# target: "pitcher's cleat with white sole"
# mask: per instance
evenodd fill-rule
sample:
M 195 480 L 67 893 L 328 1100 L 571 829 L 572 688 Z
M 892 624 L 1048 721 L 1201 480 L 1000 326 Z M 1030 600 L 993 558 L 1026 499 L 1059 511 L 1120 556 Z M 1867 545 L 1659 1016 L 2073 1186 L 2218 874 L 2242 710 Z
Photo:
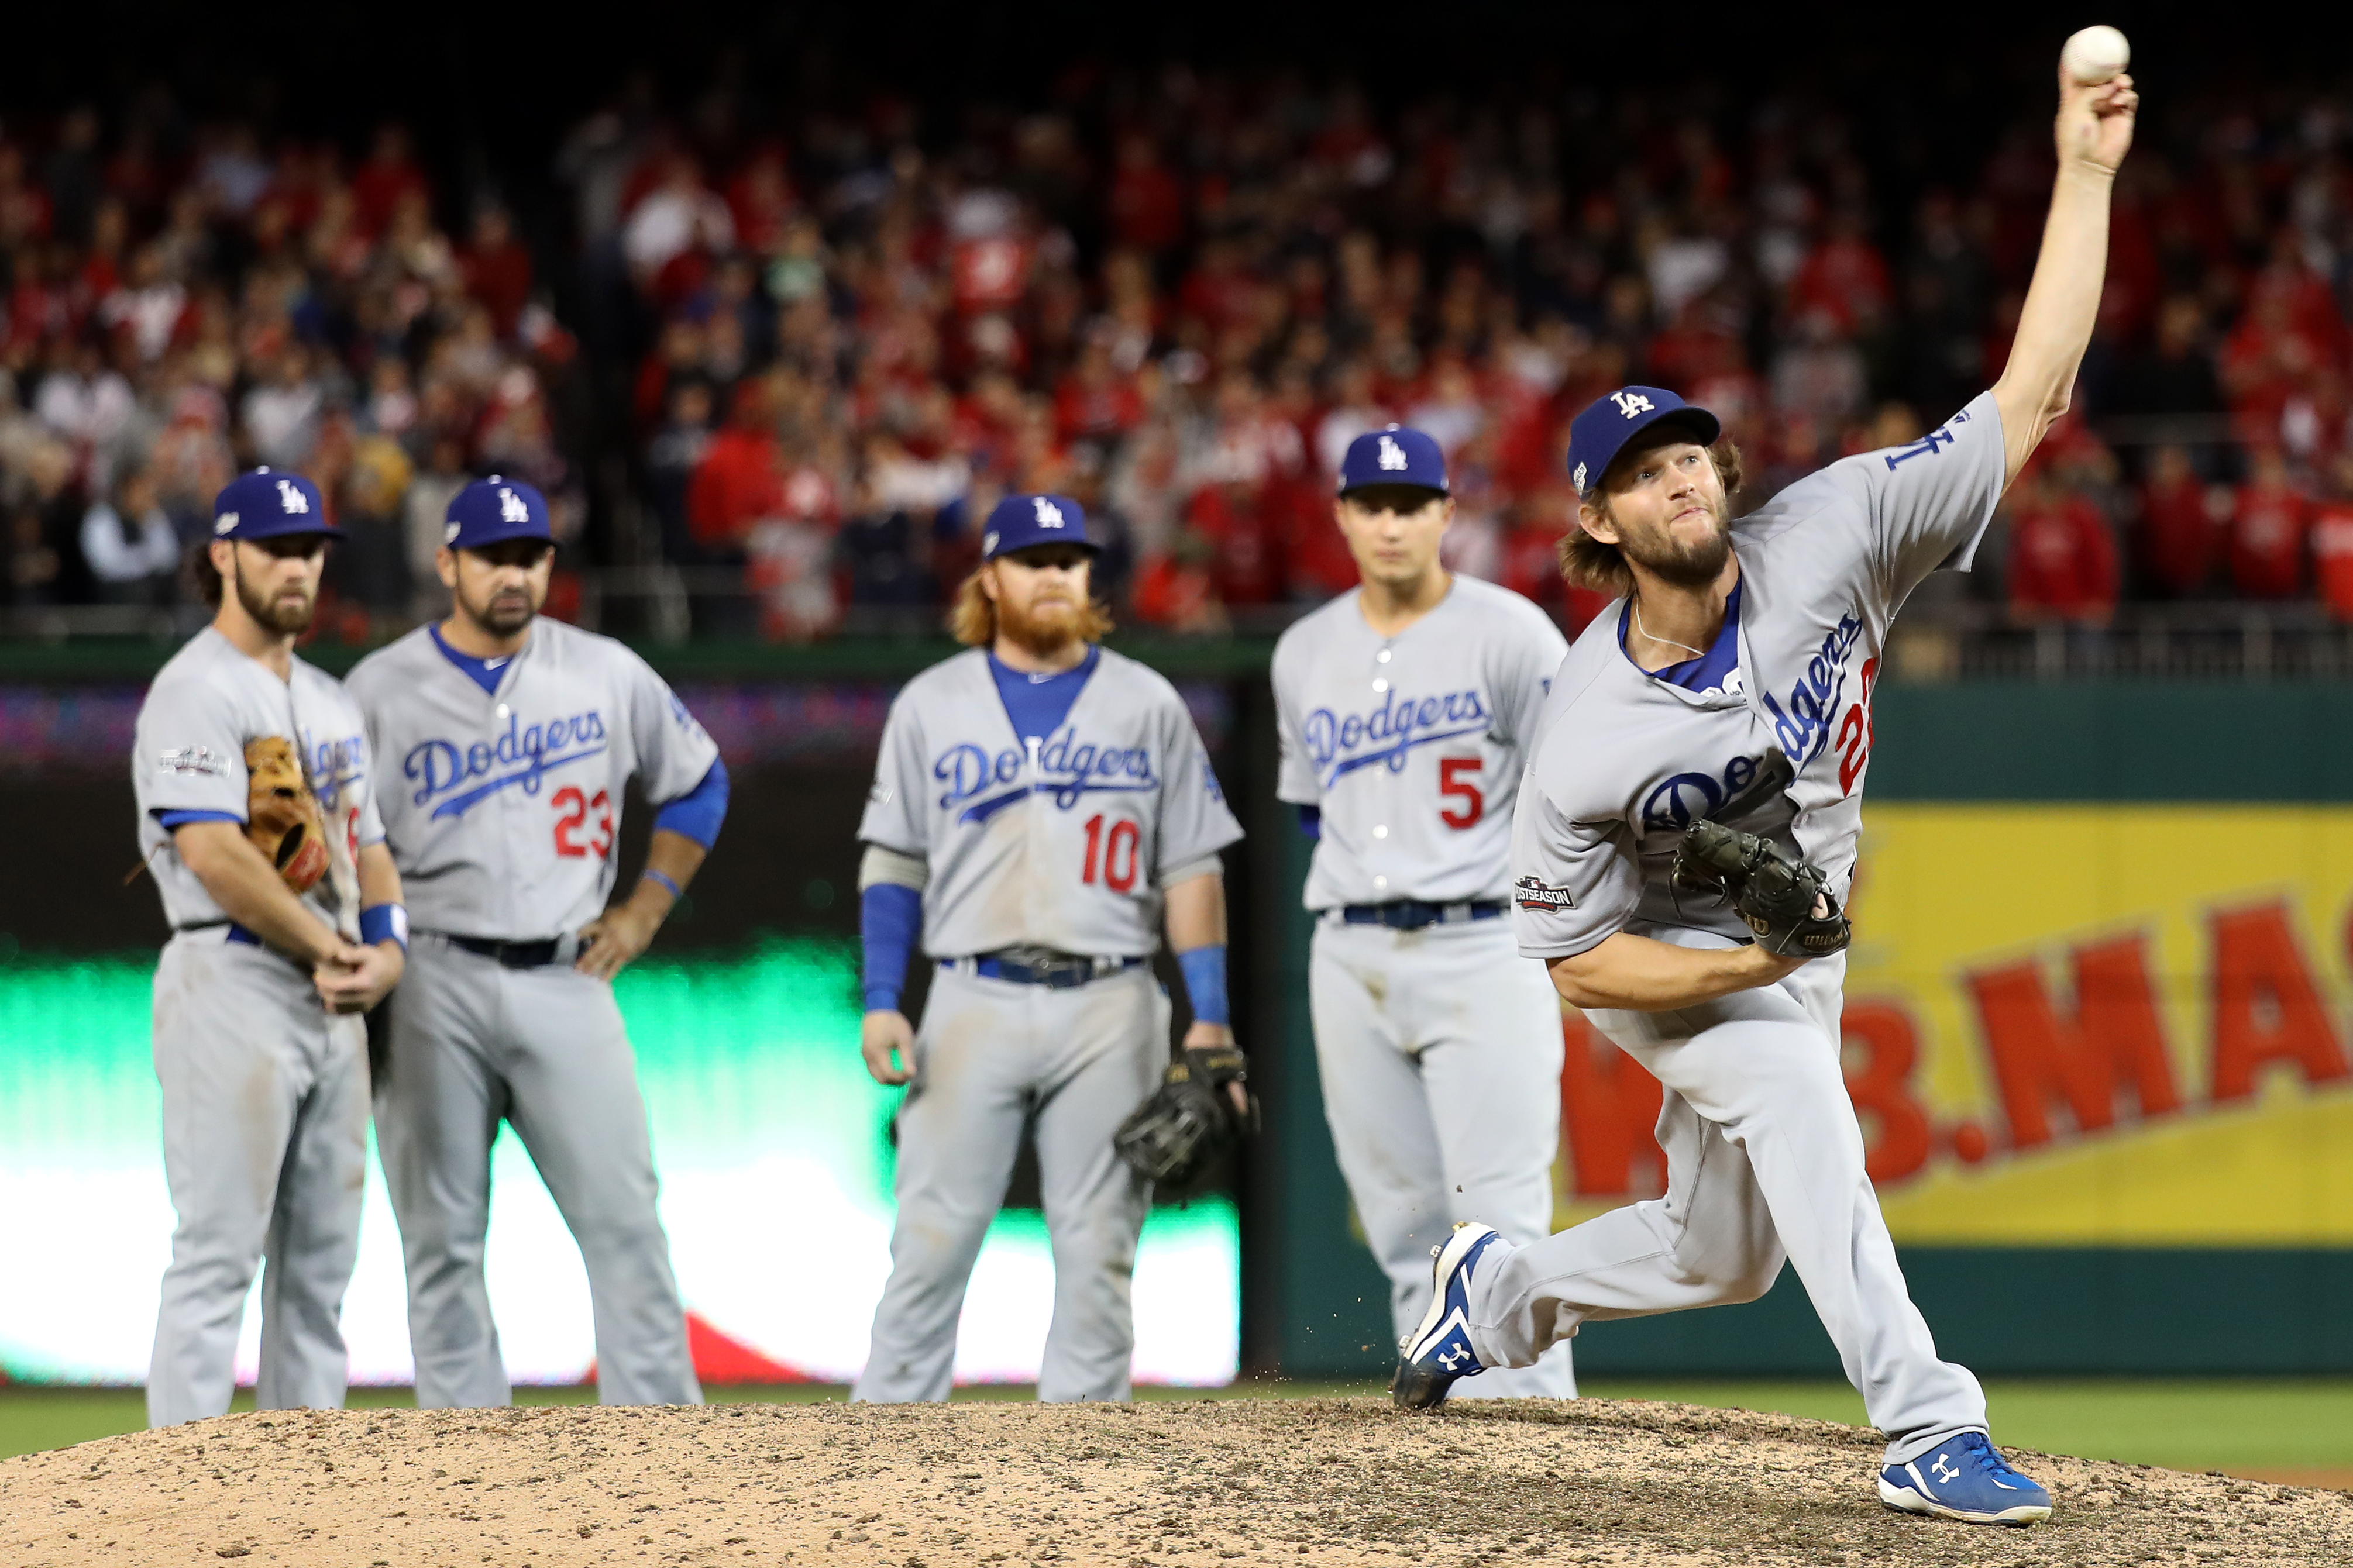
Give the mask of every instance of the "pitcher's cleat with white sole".
M 1877 1479 L 1880 1498 L 1891 1509 L 1970 1522 L 2025 1526 L 2047 1520 L 2052 1513 L 2052 1498 L 2042 1486 L 2010 1468 L 1982 1432 L 1964 1432 L 1907 1463 L 1884 1467 Z
M 1400 1361 L 1389 1389 L 1397 1405 L 1407 1410 L 1429 1410 L 1442 1403 L 1454 1381 L 1485 1371 L 1470 1344 L 1467 1318 L 1467 1290 L 1472 1267 L 1500 1236 L 1493 1228 L 1472 1221 L 1457 1224 L 1445 1246 L 1433 1249 L 1433 1300 L 1419 1326 L 1400 1342 Z

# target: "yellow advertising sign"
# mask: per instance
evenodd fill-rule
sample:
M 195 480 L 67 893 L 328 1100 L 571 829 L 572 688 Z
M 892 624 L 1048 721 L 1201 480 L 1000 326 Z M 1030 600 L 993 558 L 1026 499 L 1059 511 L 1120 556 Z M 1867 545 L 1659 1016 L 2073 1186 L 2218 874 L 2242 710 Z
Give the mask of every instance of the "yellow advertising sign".
M 1899 1242 L 1945 1244 L 2353 1246 L 2353 1060 L 2348 1053 L 2348 1007 L 2353 1001 L 2353 807 L 2313 805 L 1887 805 L 1867 808 L 1844 1016 L 1848 1075 L 1888 1223 Z M 1563 1224 L 1657 1190 L 1662 1174 L 1648 1127 L 1658 1108 L 1658 1085 L 1571 1015 L 1564 1092 Z

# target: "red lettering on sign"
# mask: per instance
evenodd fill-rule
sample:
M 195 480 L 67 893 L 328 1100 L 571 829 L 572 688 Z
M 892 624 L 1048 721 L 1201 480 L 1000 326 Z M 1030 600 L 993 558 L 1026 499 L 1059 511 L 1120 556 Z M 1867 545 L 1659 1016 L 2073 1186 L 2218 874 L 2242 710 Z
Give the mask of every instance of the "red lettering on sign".
M 1636 1165 L 1644 1169 L 1647 1193 L 1664 1190 L 1664 1159 L 1654 1136 L 1663 1098 L 1661 1083 L 1631 1058 L 1590 1026 L 1579 1013 L 1567 1012 L 1563 1023 L 1565 1050 L 1561 1089 L 1562 1117 L 1568 1145 L 1571 1194 L 1577 1198 L 1634 1195 Z
M 2211 914 L 2212 1054 L 2211 1098 L 2218 1103 L 2252 1096 L 2260 1068 L 2276 1060 L 2297 1063 L 2307 1083 L 2317 1084 L 2348 1077 L 2349 1067 L 2300 947 L 2284 903 Z
M 2010 1144 L 2021 1150 L 2052 1141 L 2048 1107 L 2063 1102 L 2077 1132 L 2105 1129 L 2116 1121 L 2118 1089 L 2130 1089 L 2143 1119 L 2174 1112 L 2180 1104 L 2148 971 L 2145 933 L 2078 947 L 2071 954 L 2074 995 L 2073 1011 L 2062 1012 L 2047 993 L 2042 966 L 2033 960 L 1968 975 L 2007 1121 Z
M 1917 1033 L 1910 1016 L 1892 1001 L 1849 1002 L 1842 1010 L 1841 1029 L 1851 1059 L 1845 1076 L 1849 1096 L 1860 1116 L 1871 1116 L 1866 1157 L 1867 1175 L 1875 1184 L 1897 1181 L 1919 1172 L 1929 1159 L 1931 1138 L 1927 1114 L 1913 1095 L 1912 1078 L 1918 1059 Z

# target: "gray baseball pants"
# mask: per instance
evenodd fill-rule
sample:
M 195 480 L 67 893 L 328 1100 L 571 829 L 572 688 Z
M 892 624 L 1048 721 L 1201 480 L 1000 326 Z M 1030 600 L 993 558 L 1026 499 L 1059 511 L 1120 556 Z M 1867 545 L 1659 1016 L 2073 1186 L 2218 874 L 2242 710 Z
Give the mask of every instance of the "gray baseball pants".
M 1025 1122 L 1034 1118 L 1034 1140 L 1055 1273 L 1055 1299 L 1038 1384 L 1040 1401 L 1105 1401 L 1129 1398 L 1134 1334 L 1130 1284 L 1139 1235 L 1148 1209 L 1149 1186 L 1113 1153 L 1114 1130 L 1155 1087 L 1168 1058 L 1169 1003 L 1146 967 L 1140 966 L 1067 990 L 1017 984 L 943 969 L 936 972 L 914 1047 L 914 1077 L 897 1115 L 896 1219 L 892 1242 L 892 1268 L 875 1314 L 869 1361 L 851 1391 L 856 1402 L 944 1401 L 952 1387 L 957 1324 L 970 1273 L 1008 1186 Z
M 1552 1234 L 1554 1163 L 1558 1145 L 1563 1039 L 1560 1003 L 1540 963 L 1519 956 L 1508 919 L 1434 925 L 1412 931 L 1318 921 L 1311 948 L 1310 1002 L 1326 1117 L 1342 1172 L 1370 1247 L 1390 1282 L 1393 1321 L 1400 1339 L 1417 1328 L 1432 1295 L 1431 1255 L 1458 1220 L 1481 1220 L 1517 1245 L 1535 1242 Z M 1500 1367 L 1455 1385 L 1451 1397 L 1576 1396 L 1569 1343 L 1564 1339 L 1527 1366 Z
M 515 969 L 419 931 L 393 1005 L 388 1051 L 375 1100 L 379 1149 L 405 1253 L 417 1403 L 426 1407 L 507 1405 L 512 1397 L 488 1300 L 483 1258 L 489 1215 L 491 1148 L 502 1120 L 514 1128 L 581 1249 L 591 1294 L 600 1402 L 617 1405 L 701 1403 L 666 1237 L 657 1211 L 658 1186 L 633 1055 L 610 986 L 560 963 Z
M 1772 1287 L 1786 1257 L 1795 1268 L 1874 1426 L 1889 1437 L 1888 1462 L 1905 1463 L 1961 1431 L 1986 1428 L 1983 1392 L 1968 1370 L 1938 1359 L 1929 1329 L 1911 1300 L 1865 1167 L 1863 1141 L 1842 1078 L 1839 1026 L 1844 955 L 1810 963 L 1778 985 L 1745 991 L 1703 1006 L 1667 1013 L 1589 1011 L 1591 1023 L 1660 1079 L 1665 1089 L 1657 1136 L 1669 1165 L 1665 1196 L 1628 1205 L 1504 1256 L 1499 1243 L 1471 1278 L 1471 1344 L 1484 1365 L 1523 1365 L 1586 1322 L 1752 1300 Z M 1656 931 L 1657 938 L 1693 947 L 1729 947 L 1724 939 L 1684 931 Z
M 226 927 L 179 933 L 163 949 L 153 985 L 153 1060 L 162 1092 L 164 1170 L 177 1218 L 161 1296 L 146 1394 L 149 1425 L 161 1426 L 226 1413 L 234 1392 L 234 1358 L 247 1295 L 264 1260 L 258 1404 L 261 1408 L 341 1407 L 349 1367 L 339 1316 L 355 1259 L 364 1182 L 368 1087 L 364 1022 L 327 1013 L 303 967 L 259 946 L 227 942 Z

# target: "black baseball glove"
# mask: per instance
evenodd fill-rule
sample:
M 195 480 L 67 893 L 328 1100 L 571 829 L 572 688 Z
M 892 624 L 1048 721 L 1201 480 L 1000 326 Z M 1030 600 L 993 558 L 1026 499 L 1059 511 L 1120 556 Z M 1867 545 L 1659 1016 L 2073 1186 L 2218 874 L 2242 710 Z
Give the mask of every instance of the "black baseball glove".
M 1227 1086 L 1247 1083 L 1244 1055 L 1234 1047 L 1188 1048 L 1167 1068 L 1162 1085 L 1122 1123 L 1113 1138 L 1115 1152 L 1138 1173 L 1155 1183 L 1182 1187 L 1202 1175 L 1219 1153 L 1258 1128 L 1258 1103 L 1244 1089 L 1245 1111 L 1237 1110 Z
M 1850 943 L 1852 931 L 1819 868 L 1792 857 L 1764 837 L 1703 819 L 1685 833 L 1676 850 L 1672 875 L 1672 885 L 1680 891 L 1713 892 L 1729 902 L 1765 949 L 1780 956 L 1821 957 L 1843 951 Z

